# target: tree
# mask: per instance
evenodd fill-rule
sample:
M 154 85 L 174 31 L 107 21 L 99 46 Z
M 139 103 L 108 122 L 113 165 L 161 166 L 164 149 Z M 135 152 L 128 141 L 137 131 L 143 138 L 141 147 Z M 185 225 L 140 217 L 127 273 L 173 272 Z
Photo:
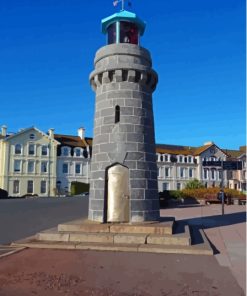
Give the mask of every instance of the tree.
M 193 189 L 204 188 L 204 186 L 198 179 L 194 179 L 194 180 L 187 182 L 185 186 L 185 189 Z

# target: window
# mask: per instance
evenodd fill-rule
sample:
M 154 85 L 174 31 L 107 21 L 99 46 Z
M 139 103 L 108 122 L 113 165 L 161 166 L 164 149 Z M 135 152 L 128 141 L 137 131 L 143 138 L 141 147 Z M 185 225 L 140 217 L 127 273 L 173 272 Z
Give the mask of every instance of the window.
M 108 35 L 108 44 L 116 43 L 116 23 L 111 24 L 107 29 Z
M 181 188 L 181 183 L 177 183 L 177 190 L 180 190 Z
M 33 144 L 29 144 L 28 154 L 30 155 L 34 155 L 35 153 L 35 145 Z
M 222 178 L 222 170 L 219 170 L 218 173 L 218 177 L 220 181 Z
M 183 161 L 183 156 L 179 156 L 179 162 L 182 163 Z
M 206 169 L 203 170 L 203 175 L 204 179 L 208 179 L 208 170 Z
M 40 193 L 44 194 L 45 192 L 46 194 L 46 181 L 41 181 Z
M 170 168 L 166 167 L 165 170 L 165 177 L 170 177 Z
M 69 151 L 68 147 L 63 147 L 63 153 L 61 153 L 65 156 L 68 156 L 69 155 Z
M 81 164 L 76 164 L 75 168 L 75 172 L 76 174 L 80 174 L 81 172 Z
M 42 146 L 41 156 L 42 155 L 43 156 L 47 156 L 48 154 L 48 146 L 44 146 L 46 145 Z
M 187 157 L 184 157 L 184 162 L 187 163 Z
M 180 177 L 183 178 L 185 177 L 185 168 L 180 168 Z
M 18 180 L 14 180 L 13 185 L 13 193 L 15 194 L 19 193 L 19 188 L 20 190 L 19 186 L 20 188 L 19 184 L 20 186 L 20 181 Z
M 75 149 L 75 151 L 74 155 L 78 157 L 82 156 L 81 155 L 81 153 L 80 149 Z
M 30 179 L 27 183 L 27 193 L 33 193 L 33 181 L 31 180 Z
M 212 169 L 211 172 L 212 179 L 215 180 L 216 178 L 216 170 L 214 169 Z
M 193 169 L 191 168 L 189 168 L 189 178 L 193 178 Z
M 120 106 L 117 105 L 115 108 L 115 123 L 118 123 L 120 120 Z
M 163 155 L 160 156 L 160 161 L 163 162 Z
M 64 174 L 68 174 L 68 163 L 63 163 L 63 165 L 62 169 Z
M 188 163 L 192 163 L 192 157 L 190 155 L 188 158 Z
M 34 171 L 34 161 L 28 161 L 28 173 L 33 173 Z
M 121 21 L 120 24 L 120 43 L 125 43 L 138 44 L 138 30 L 137 26 L 133 23 L 126 21 Z
M 21 170 L 21 160 L 14 160 L 14 172 L 20 172 Z
M 29 138 L 33 140 L 34 138 L 35 140 L 35 135 L 34 134 L 30 134 L 29 137 Z
M 163 183 L 163 192 L 165 190 L 169 190 L 169 183 Z
M 166 163 L 167 161 L 168 163 L 169 159 L 168 155 L 165 155 L 164 157 Z
M 19 155 L 19 153 L 20 155 L 22 151 L 22 147 L 21 144 L 16 144 L 15 147 L 15 154 Z
M 48 163 L 46 162 L 41 162 L 41 173 L 47 173 L 48 171 Z

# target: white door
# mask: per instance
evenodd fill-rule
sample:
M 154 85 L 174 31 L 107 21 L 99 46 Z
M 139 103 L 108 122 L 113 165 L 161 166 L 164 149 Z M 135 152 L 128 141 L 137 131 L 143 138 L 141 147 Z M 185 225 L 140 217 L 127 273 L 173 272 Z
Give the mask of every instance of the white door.
M 129 169 L 119 164 L 112 166 L 108 171 L 108 190 L 107 211 L 107 222 L 129 222 Z

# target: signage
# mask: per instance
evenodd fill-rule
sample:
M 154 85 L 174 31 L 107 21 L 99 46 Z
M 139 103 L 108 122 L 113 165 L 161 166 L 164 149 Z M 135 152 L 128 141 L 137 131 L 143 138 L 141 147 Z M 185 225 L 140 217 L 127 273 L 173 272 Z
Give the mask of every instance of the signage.
M 242 170 L 242 162 L 240 161 L 224 161 L 223 164 L 223 170 Z
M 203 161 L 202 165 L 205 166 L 222 166 L 222 161 Z
M 204 161 L 203 160 L 202 165 L 205 166 L 222 167 L 224 171 L 225 170 L 242 170 L 242 162 L 240 161 L 208 161 Z M 222 166 L 223 163 L 223 168 Z

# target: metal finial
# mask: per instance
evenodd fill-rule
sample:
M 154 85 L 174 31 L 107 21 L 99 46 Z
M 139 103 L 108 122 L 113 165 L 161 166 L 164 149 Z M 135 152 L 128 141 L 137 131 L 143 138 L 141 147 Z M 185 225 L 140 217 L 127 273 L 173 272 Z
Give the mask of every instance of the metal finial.
M 121 11 L 123 11 L 125 7 L 125 0 L 116 0 L 114 1 L 113 2 L 113 6 L 116 7 L 121 1 Z M 128 2 L 129 7 L 130 5 L 131 7 L 131 3 L 130 0 Z

